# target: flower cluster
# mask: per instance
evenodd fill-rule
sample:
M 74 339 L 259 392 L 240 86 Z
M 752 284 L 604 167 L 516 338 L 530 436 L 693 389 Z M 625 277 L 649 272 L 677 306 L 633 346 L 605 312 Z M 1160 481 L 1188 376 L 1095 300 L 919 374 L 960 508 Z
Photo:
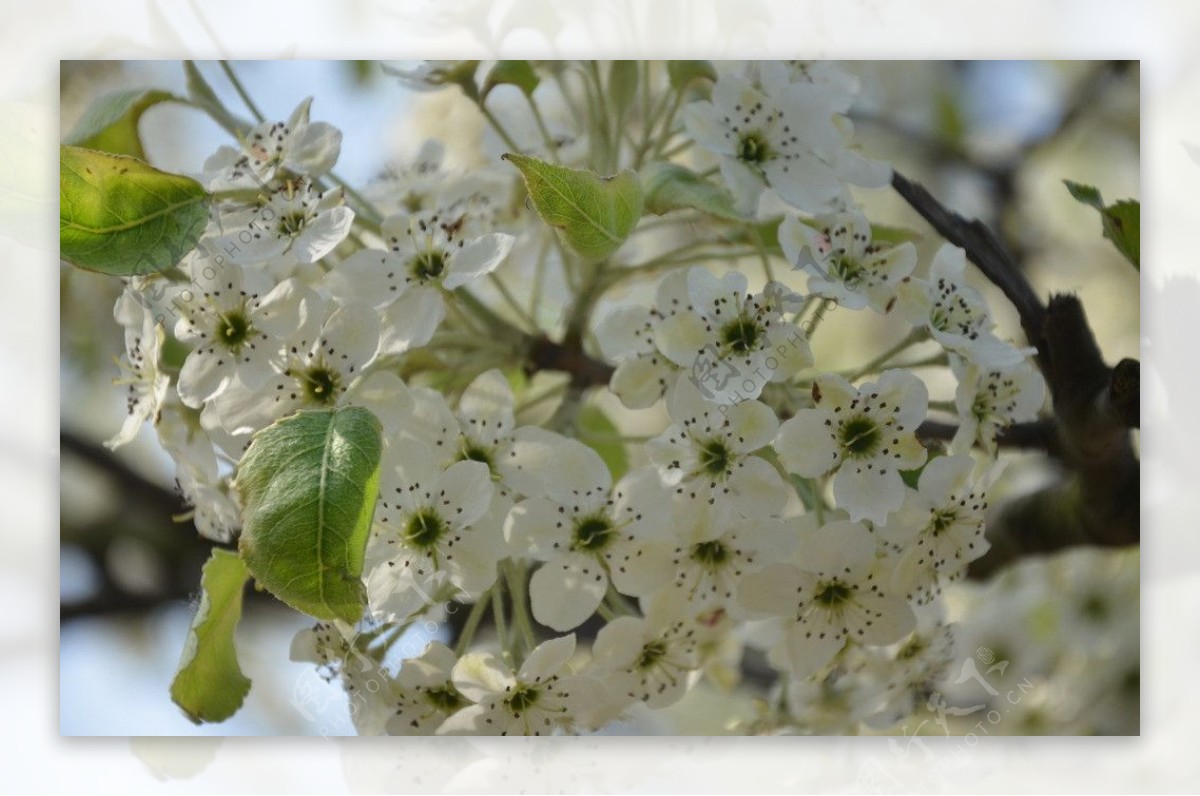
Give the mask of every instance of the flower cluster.
M 242 454 L 260 431 L 304 408 L 365 407 L 380 421 L 384 445 L 363 573 L 365 611 L 359 626 L 325 622 L 298 638 L 292 655 L 324 665 L 371 706 L 360 732 L 514 734 L 584 732 L 672 705 L 696 688 L 729 682 L 746 647 L 764 650 L 789 722 L 808 731 L 892 725 L 909 715 L 951 658 L 952 634 L 941 611 L 942 589 L 984 553 L 985 492 L 1000 430 L 1036 416 L 1045 397 L 1041 378 L 1024 351 L 997 335 L 982 295 L 967 283 L 962 251 L 947 244 L 926 263 L 909 240 L 879 240 L 849 188 L 886 186 L 891 170 L 857 152 L 846 117 L 857 82 L 837 66 L 781 63 L 700 71 L 681 84 L 655 64 L 627 89 L 650 94 L 625 108 L 646 142 L 612 133 L 592 80 L 553 64 L 529 66 L 545 77 L 520 105 L 579 114 L 571 148 L 552 136 L 506 143 L 606 174 L 644 166 L 649 152 L 692 171 L 679 196 L 701 183 L 722 202 L 699 241 L 680 241 L 671 219 L 695 220 L 709 205 L 680 203 L 601 262 L 576 254 L 521 196 L 520 174 L 496 158 L 467 175 L 448 171 L 436 143 L 361 193 L 339 188 L 330 175 L 342 141 L 334 126 L 311 121 L 308 99 L 285 121 L 260 123 L 209 159 L 202 178 L 218 198 L 202 242 L 168 273 L 131 280 L 114 313 L 126 331 L 129 420 L 112 442 L 122 445 L 148 420 L 178 465 L 179 484 L 204 535 L 226 542 L 237 535 L 241 509 L 234 481 Z M 906 326 L 904 342 L 857 371 L 824 370 L 811 349 L 821 305 L 885 316 Z M 458 91 L 495 121 L 514 111 L 474 81 L 478 64 L 447 63 L 399 73 L 431 90 Z M 449 604 L 468 617 L 416 656 L 392 662 L 385 650 L 420 618 L 443 617 Z M 933 406 L 927 385 L 900 357 L 912 346 L 927 346 L 958 382 L 956 395 Z M 666 414 L 649 434 L 634 437 L 616 411 L 597 425 L 605 391 L 631 410 L 659 406 Z M 932 411 L 954 412 L 959 428 L 949 448 L 929 449 L 919 432 Z M 641 287 L 653 303 L 627 302 L 592 312 L 618 283 Z M 564 290 L 563 327 L 541 322 L 547 284 Z M 735 266 L 753 235 L 764 274 Z M 361 682 L 364 669 L 386 684 L 371 691 Z M 653 115 L 676 103 L 682 113 Z

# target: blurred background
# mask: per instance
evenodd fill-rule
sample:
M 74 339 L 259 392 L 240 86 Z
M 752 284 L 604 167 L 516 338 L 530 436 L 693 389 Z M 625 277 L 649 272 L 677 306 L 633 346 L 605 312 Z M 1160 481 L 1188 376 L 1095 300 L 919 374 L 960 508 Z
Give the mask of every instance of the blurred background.
M 189 522 L 171 519 L 185 510 L 173 486 L 173 467 L 148 428 L 130 445 L 113 454 L 100 444 L 115 432 L 125 414 L 124 398 L 112 384 L 124 340 L 111 315 L 119 280 L 61 267 L 61 383 L 60 728 L 63 735 L 351 734 L 341 687 L 324 684 L 309 665 L 288 662 L 289 639 L 307 620 L 267 598 L 249 597 L 239 635 L 240 662 L 255 684 L 241 712 L 222 725 L 194 727 L 169 700 L 168 691 L 192 614 L 191 602 L 208 549 Z M 1097 213 L 1073 200 L 1061 183 L 1064 178 L 1097 186 L 1107 201 L 1139 196 L 1139 66 L 1132 62 L 985 62 L 853 62 L 846 65 L 862 81 L 862 93 L 852 114 L 861 148 L 927 185 L 942 202 L 965 215 L 979 217 L 1001 232 L 1041 294 L 1064 290 L 1079 294 L 1109 362 L 1139 355 L 1139 276 L 1101 236 Z M 311 118 L 332 123 L 344 132 L 338 174 L 359 186 L 417 152 L 434 119 L 457 119 L 464 138 L 478 137 L 481 123 L 454 103 L 455 88 L 439 94 L 413 94 L 368 62 L 286 61 L 233 64 L 266 117 L 284 120 L 303 97 L 315 96 Z M 184 73 L 179 62 L 62 62 L 61 73 L 61 134 L 69 132 L 90 101 L 112 90 L 156 87 L 184 95 Z M 140 127 L 150 163 L 168 171 L 194 173 L 228 136 L 198 111 L 167 103 L 148 110 Z M 997 489 L 998 498 L 1029 490 L 1053 475 L 1036 456 L 1016 456 Z M 838 354 L 821 346 L 855 347 L 871 335 L 832 313 L 814 346 L 818 360 Z M 874 221 L 921 228 L 915 214 L 888 190 L 862 196 Z M 1019 337 L 1017 318 L 998 291 L 984 289 L 1005 335 Z M 240 108 L 237 96 L 215 63 L 200 63 L 200 69 L 229 108 Z M 931 233 L 917 243 L 925 262 L 940 242 Z M 1137 555 L 1116 562 L 1122 573 L 1133 572 L 1136 601 Z M 720 700 L 698 707 L 721 718 Z M 715 721 L 694 731 L 720 732 Z M 297 708 L 296 694 L 305 693 L 304 709 Z

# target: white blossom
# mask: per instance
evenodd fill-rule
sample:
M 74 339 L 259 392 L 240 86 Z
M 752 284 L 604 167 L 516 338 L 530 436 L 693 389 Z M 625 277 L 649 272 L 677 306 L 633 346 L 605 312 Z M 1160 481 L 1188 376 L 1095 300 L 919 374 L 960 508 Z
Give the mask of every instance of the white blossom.
M 944 347 L 986 367 L 1014 366 L 1024 358 L 1023 352 L 994 335 L 990 316 L 983 296 L 965 281 L 965 251 L 948 243 L 942 246 L 936 254 L 927 280 L 910 276 L 897 289 L 897 308 L 912 325 L 927 327 L 932 336 Z
M 106 448 L 114 449 L 132 441 L 146 420 L 155 421 L 170 389 L 170 379 L 161 369 L 161 354 L 166 332 L 138 294 L 128 287 L 118 299 L 114 308 L 114 318 L 124 329 L 126 353 L 119 364 L 124 374 L 113 382 L 125 386 L 127 415 L 119 432 L 105 443 Z
M 645 450 L 679 498 L 714 505 L 731 506 L 745 517 L 760 518 L 778 514 L 786 504 L 789 488 L 777 471 L 765 460 L 752 454 L 768 445 L 779 427 L 777 416 L 769 407 L 757 401 L 747 400 L 729 407 L 708 402 L 687 379 L 682 379 L 668 401 L 672 425 L 659 436 L 647 443 Z
M 575 635 L 570 635 L 546 641 L 534 649 L 515 673 L 493 653 L 467 653 L 453 668 L 453 682 L 458 691 L 475 703 L 457 712 L 441 725 L 437 734 L 522 735 L 547 735 L 579 729 L 579 722 L 602 687 L 599 682 L 571 674 L 568 663 L 575 649 Z
M 322 176 L 332 168 L 340 153 L 342 133 L 327 122 L 310 123 L 311 96 L 301 102 L 286 121 L 259 123 L 248 132 L 239 147 L 222 146 L 205 162 L 204 181 L 211 192 L 265 186 L 282 174 L 302 175 L 314 178 Z
M 810 293 L 835 300 L 847 309 L 860 309 L 868 306 L 881 314 L 889 309 L 899 283 L 911 274 L 917 262 L 916 248 L 909 241 L 890 246 L 873 243 L 870 223 L 860 211 L 854 211 L 820 218 L 812 223 L 806 223 L 789 214 L 781 224 L 778 237 L 786 258 L 795 268 L 804 270 L 808 275 L 808 289 Z
M 873 537 L 860 522 L 837 521 L 808 534 L 800 540 L 794 564 L 786 563 L 774 564 L 744 580 L 739 593 L 740 602 L 748 609 L 766 615 L 781 615 L 792 620 L 782 642 L 793 676 L 802 680 L 822 669 L 848 643 L 880 646 L 899 641 L 915 627 L 915 618 L 907 602 L 888 593 L 876 570 L 876 547 Z
M 955 402 L 959 418 L 959 428 L 952 442 L 952 449 L 965 452 L 977 444 L 990 454 L 996 454 L 998 435 L 1014 423 L 1035 420 L 1045 401 L 1046 385 L 1040 371 L 1027 360 L 1023 360 L 1012 366 L 988 368 L 958 357 L 951 357 L 951 367 L 959 381 L 955 396 Z
M 869 519 L 879 524 L 904 502 L 905 488 L 900 471 L 921 466 L 927 455 L 914 433 L 926 415 L 927 392 L 923 383 L 909 371 L 886 370 L 875 383 L 867 383 L 856 389 L 845 379 L 832 373 L 819 377 L 813 385 L 814 408 L 801 410 L 782 425 L 774 445 L 787 471 L 812 479 L 834 470 L 833 491 L 838 506 L 846 510 L 853 520 Z
M 687 371 L 686 376 L 705 398 L 716 403 L 729 404 L 758 397 L 767 383 L 784 381 L 813 362 L 805 333 L 784 318 L 785 311 L 798 311 L 801 303 L 798 296 L 779 283 L 769 283 L 760 294 L 748 292 L 746 276 L 738 272 L 726 272 L 720 280 L 704 268 L 690 268 L 686 278 L 691 311 L 681 311 L 661 320 L 655 331 L 655 345 L 675 364 Z

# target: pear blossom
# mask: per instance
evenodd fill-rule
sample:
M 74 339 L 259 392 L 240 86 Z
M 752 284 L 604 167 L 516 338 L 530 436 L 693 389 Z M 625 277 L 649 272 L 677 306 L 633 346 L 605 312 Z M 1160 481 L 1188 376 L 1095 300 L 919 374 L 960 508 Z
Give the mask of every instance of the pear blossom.
M 724 74 L 714 86 L 711 101 L 694 102 L 685 109 L 685 125 L 696 141 L 719 157 L 721 176 L 734 195 L 739 212 L 753 216 L 763 190 L 769 187 L 795 208 L 814 213 L 830 212 L 849 202 L 846 182 L 872 187 L 885 186 L 890 178 L 890 168 L 869 162 L 845 149 L 843 135 L 833 117 L 847 111 L 852 97 L 833 84 L 806 80 L 791 82 L 788 70 L 764 65 L 759 86 L 739 75 Z
M 1024 354 L 1012 345 L 996 337 L 992 330 L 993 325 L 983 296 L 965 281 L 965 250 L 947 243 L 940 248 L 932 263 L 928 280 L 912 277 L 905 280 L 897 289 L 897 309 L 914 326 L 925 326 L 935 340 L 948 350 L 959 354 L 985 367 L 1001 367 L 1015 365 L 1024 358 Z
M 1010 366 L 987 368 L 959 357 L 951 357 L 951 368 L 959 380 L 954 402 L 959 416 L 959 428 L 952 442 L 952 449 L 963 452 L 977 444 L 990 454 L 996 454 L 998 434 L 1014 423 L 1036 420 L 1045 400 L 1046 384 L 1041 372 L 1026 359 Z
M 436 459 L 443 468 L 465 460 L 482 462 L 488 466 L 498 499 L 510 501 L 517 496 L 543 495 L 547 478 L 562 466 L 558 458 L 559 446 L 569 441 L 566 437 L 537 426 L 515 427 L 513 392 L 507 378 L 496 368 L 478 375 L 462 393 L 456 410 L 451 409 L 443 393 L 424 387 L 415 387 L 410 390 L 412 405 L 410 412 L 396 427 L 399 431 L 396 444 L 405 444 L 403 440 L 415 439 L 434 449 Z M 506 505 L 500 515 L 501 522 L 508 509 Z
M 667 517 L 663 491 L 653 471 L 641 470 L 628 474 L 614 489 L 608 468 L 595 451 L 575 441 L 563 442 L 556 457 L 562 471 L 547 484 L 546 494 L 524 500 L 512 509 L 505 526 L 505 535 L 514 550 L 527 549 L 536 558 L 545 562 L 532 576 L 529 589 L 533 615 L 539 622 L 561 632 L 577 627 L 597 610 L 611 583 L 622 592 L 636 596 L 649 593 L 666 573 L 665 556 L 646 546 L 645 542 L 659 535 Z
M 681 379 L 675 391 L 669 396 L 668 407 L 672 423 L 662 434 L 646 444 L 647 452 L 667 483 L 680 498 L 723 508 L 727 504 L 745 517 L 760 518 L 778 514 L 786 505 L 789 488 L 777 471 L 765 460 L 752 454 L 768 445 L 779 428 L 778 418 L 769 407 L 757 401 L 747 400 L 727 408 L 707 401 L 688 379 Z
M 291 278 L 269 288 L 265 274 L 256 271 L 246 275 L 240 266 L 230 263 L 219 266 L 194 264 L 191 288 L 176 302 L 181 312 L 175 327 L 176 339 L 194 345 L 179 374 L 177 389 L 182 400 L 189 406 L 198 407 L 218 393 L 235 375 L 248 387 L 257 388 L 274 373 L 274 368 L 282 359 L 282 340 L 298 326 L 315 298 L 312 291 Z
M 682 368 L 659 350 L 656 343 L 656 330 L 663 321 L 681 313 L 690 313 L 693 309 L 687 288 L 688 270 L 680 269 L 668 274 L 659 282 L 653 307 L 648 308 L 631 305 L 619 306 L 606 315 L 597 328 L 596 337 L 605 360 L 616 365 L 610 384 L 612 390 L 628 408 L 646 408 L 661 398 L 673 384 Z
M 201 536 L 223 543 L 231 542 L 241 527 L 241 508 L 229 474 L 222 474 L 213 441 L 200 422 L 199 413 L 176 400 L 167 401 L 162 410 L 162 419 L 158 426 L 159 438 L 164 449 L 176 463 L 176 485 L 184 499 L 192 508 L 192 520 Z
M 882 646 L 899 641 L 916 626 L 914 615 L 906 600 L 889 594 L 876 568 L 876 545 L 873 536 L 860 522 L 836 521 L 803 536 L 798 545 L 794 563 L 778 563 L 744 579 L 738 597 L 743 607 L 760 614 L 785 616 L 792 620 L 781 643 L 794 678 L 805 679 L 820 670 L 848 643 Z
M 437 599 L 443 583 L 468 596 L 479 595 L 494 583 L 501 542 L 501 527 L 480 524 L 492 500 L 493 488 L 487 466 L 480 462 L 462 460 L 443 470 L 438 464 L 433 450 L 414 442 L 401 446 L 388 446 L 381 469 L 379 498 L 366 558 L 368 600 L 374 613 L 403 618 Z
M 749 294 L 745 275 L 738 272 L 727 272 L 719 279 L 705 269 L 697 267 L 687 271 L 687 287 L 692 311 L 681 311 L 661 320 L 655 331 L 655 344 L 676 365 L 690 370 L 689 379 L 708 400 L 724 404 L 758 397 L 767 383 L 784 381 L 812 363 L 812 355 L 803 331 L 783 318 L 786 309 L 799 310 L 801 298 L 779 283 L 769 283 L 760 294 Z
M 396 687 L 390 672 L 383 664 L 358 648 L 355 643 L 357 635 L 352 627 L 340 621 L 316 623 L 313 627 L 300 630 L 293 638 L 289 656 L 291 661 L 316 663 L 326 681 L 339 680 L 344 688 L 351 703 L 351 716 L 357 733 L 364 736 L 383 735 L 392 715 L 393 695 Z
M 258 187 L 271 183 L 281 174 L 300 175 L 316 178 L 326 174 L 333 166 L 339 156 L 342 138 L 341 131 L 326 122 L 310 123 L 311 96 L 301 102 L 286 121 L 259 123 L 248 132 L 239 147 L 222 146 L 204 164 L 204 182 L 211 191 Z
M 729 509 L 719 510 L 697 501 L 677 501 L 671 522 L 672 534 L 666 545 L 670 548 L 670 569 L 674 575 L 669 587 L 695 612 L 716 610 L 737 611 L 736 588 L 741 578 L 774 562 L 785 559 L 792 551 L 798 535 L 795 523 L 769 518 L 745 519 Z
M 818 477 L 834 470 L 833 491 L 837 505 L 847 511 L 853 521 L 868 519 L 880 524 L 903 503 L 906 489 L 899 471 L 918 467 L 925 461 L 926 452 L 914 433 L 926 416 L 927 392 L 925 385 L 909 371 L 889 370 L 880 375 L 878 381 L 856 388 L 835 373 L 818 377 L 813 384 L 814 408 L 801 410 L 782 425 L 774 445 L 786 470 L 807 478 Z
M 984 536 L 984 522 L 987 505 L 982 488 L 975 485 L 973 474 L 975 463 L 969 455 L 935 457 L 921 472 L 918 490 L 908 492 L 904 505 L 890 516 L 886 525 L 880 528 L 881 537 L 900 552 L 896 567 L 895 587 L 920 603 L 927 601 L 940 592 L 940 580 L 950 580 L 964 573 L 967 564 L 983 555 L 991 547 Z
M 314 263 L 331 252 L 350 232 L 355 213 L 345 205 L 342 189 L 319 190 L 309 181 L 303 179 L 284 183 L 257 206 L 236 208 L 222 216 L 220 223 L 223 233 L 205 243 L 214 254 L 226 256 L 232 262 L 244 265 L 279 264 L 286 266 Z
M 882 313 L 889 309 L 899 283 L 911 274 L 917 262 L 916 250 L 911 242 L 890 246 L 873 243 L 870 223 L 859 210 L 848 212 L 816 219 L 815 224 L 806 223 L 790 215 L 780 224 L 778 238 L 785 255 L 795 268 L 808 273 L 808 289 L 810 293 L 832 299 L 848 309 L 870 308 Z
M 700 663 L 698 653 L 698 629 L 696 623 L 685 617 L 684 604 L 673 596 L 651 600 L 644 618 L 625 616 L 613 619 L 599 631 L 592 648 L 596 676 L 608 684 L 609 693 L 616 699 L 642 702 L 655 710 L 678 702 L 697 678 L 696 670 Z
M 328 274 L 325 285 L 337 300 L 370 302 L 385 312 L 384 351 L 399 353 L 427 343 L 446 313 L 442 290 L 452 290 L 494 271 L 509 253 L 515 239 L 504 233 L 490 233 L 466 239 L 460 233 L 465 215 L 447 216 L 434 212 L 390 217 L 383 223 L 383 235 L 390 248 L 386 251 L 362 248 Z
M 369 306 L 349 304 L 340 306 L 332 302 L 310 301 L 304 322 L 283 341 L 283 360 L 274 372 L 256 388 L 241 378 L 232 379 L 212 402 L 225 430 L 236 435 L 252 432 L 301 408 L 329 408 L 350 403 L 365 404 L 363 400 L 354 400 L 358 389 L 366 386 L 360 377 L 365 367 L 374 359 L 379 343 L 379 317 Z M 378 409 L 385 417 L 400 411 L 405 407 L 406 390 L 395 375 L 380 373 L 375 377 L 386 380 L 393 390 L 378 397 L 397 400 L 396 406 L 385 407 L 377 403 L 367 408 Z
M 568 663 L 575 649 L 575 635 L 547 640 L 533 650 L 515 673 L 493 653 L 467 653 L 455 665 L 452 672 L 453 683 L 458 691 L 474 703 L 456 712 L 439 727 L 437 734 L 524 735 L 547 735 L 579 729 L 578 721 L 586 713 L 602 684 L 589 678 L 570 674 Z
M 170 385 L 170 378 L 160 370 L 160 360 L 165 334 L 163 327 L 136 292 L 127 288 L 119 297 L 114 308 L 114 318 L 124 329 L 126 352 L 119 364 L 124 374 L 113 382 L 125 386 L 127 415 L 118 433 L 104 443 L 107 448 L 114 449 L 132 441 L 146 420 L 156 420 L 160 409 L 167 398 Z
M 431 735 L 455 711 L 469 703 L 453 684 L 451 671 L 458 660 L 453 651 L 440 642 L 432 641 L 420 655 L 404 660 L 395 681 L 395 714 L 387 723 L 388 735 Z

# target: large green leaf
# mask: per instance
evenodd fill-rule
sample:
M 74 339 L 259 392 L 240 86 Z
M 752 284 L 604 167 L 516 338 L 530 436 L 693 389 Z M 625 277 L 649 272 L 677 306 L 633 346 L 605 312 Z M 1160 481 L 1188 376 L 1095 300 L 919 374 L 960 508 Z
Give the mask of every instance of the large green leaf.
M 251 681 L 242 674 L 236 655 L 235 630 L 241 615 L 244 586 L 249 576 L 239 556 L 231 551 L 215 548 L 202 571 L 200 602 L 188 633 L 179 667 L 170 689 L 172 699 L 195 723 L 224 721 L 239 709 L 251 686 Z
M 657 215 L 680 209 L 695 209 L 714 216 L 731 220 L 741 220 L 741 216 L 736 212 L 732 195 L 723 187 L 709 182 L 683 166 L 663 161 L 656 161 L 648 164 L 641 171 L 641 181 L 647 212 Z
M 360 618 L 363 606 L 362 569 L 365 549 L 378 490 L 382 440 L 380 423 L 371 412 L 358 406 L 338 409 L 300 411 L 257 433 L 239 465 L 236 484 L 244 505 L 240 550 L 250 573 L 268 592 L 295 608 L 321 619 L 340 619 L 353 623 Z
M 139 275 L 163 270 L 176 264 L 194 248 L 207 223 L 209 195 L 199 183 L 187 177 L 159 171 L 138 159 L 64 145 L 60 147 L 60 256 L 80 268 L 122 276 Z
M 1140 270 L 1140 203 L 1134 200 L 1122 200 L 1106 206 L 1100 193 L 1095 187 L 1064 180 L 1067 188 L 1073 197 L 1078 201 L 1096 208 L 1101 215 L 1103 236 L 1112 242 L 1121 253 L 1136 268 Z
M 141 89 L 110 93 L 94 101 L 86 110 L 66 139 L 65 143 L 89 149 L 146 159 L 138 129 L 139 122 L 144 112 L 158 103 L 178 100 L 175 96 L 166 91 Z
M 542 219 L 556 229 L 566 245 L 587 259 L 596 260 L 603 259 L 620 247 L 636 225 L 642 213 L 643 198 L 637 175 L 628 169 L 612 177 L 603 178 L 592 172 L 555 165 L 524 155 L 508 154 L 503 157 L 514 164 L 523 175 L 531 200 Z

